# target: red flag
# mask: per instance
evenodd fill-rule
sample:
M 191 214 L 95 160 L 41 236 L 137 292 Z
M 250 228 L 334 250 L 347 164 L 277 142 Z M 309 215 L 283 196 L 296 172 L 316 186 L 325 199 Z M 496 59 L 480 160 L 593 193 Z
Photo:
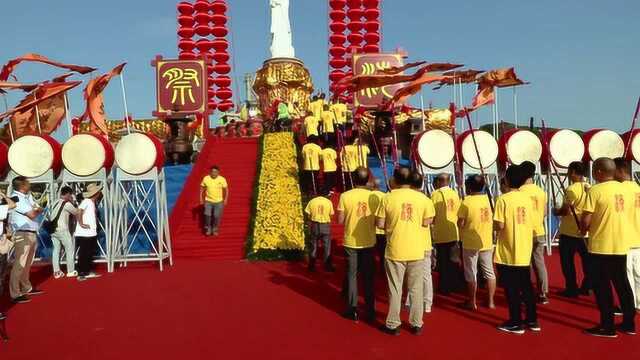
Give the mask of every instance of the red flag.
M 477 79 L 480 84 L 486 84 L 491 86 L 502 87 L 507 87 L 520 85 L 527 84 L 527 83 L 518 78 L 513 67 L 511 68 L 507 68 L 492 70 L 483 74 Z
M 420 91 L 423 85 L 446 79 L 447 77 L 439 75 L 433 75 L 425 72 L 418 78 L 412 81 L 403 87 L 397 90 L 393 98 L 389 100 L 388 105 L 392 106 L 397 103 L 401 103 L 406 101 L 410 97 L 414 95 Z
M 426 63 L 426 61 L 421 61 L 419 62 L 415 62 L 406 64 L 402 66 L 397 67 L 393 67 L 386 69 L 380 70 L 380 73 L 389 75 L 393 75 L 401 73 L 411 68 L 417 67 L 422 65 Z
M 32 91 L 38 87 L 38 84 L 25 84 L 14 82 L 0 81 L 0 93 L 4 93 L 4 89 L 13 90 L 22 90 L 28 92 Z
M 495 99 L 495 89 L 492 85 L 487 87 L 480 87 L 477 93 L 474 97 L 472 103 L 472 109 L 474 110 L 482 106 L 494 103 Z
M 126 63 L 124 63 L 117 66 L 108 73 L 91 80 L 87 85 L 84 91 L 84 95 L 87 105 L 83 118 L 87 116 L 89 117 L 92 123 L 92 130 L 98 130 L 108 136 L 108 131 L 104 109 L 104 102 L 102 93 L 112 78 L 116 76 L 120 75 Z
M 43 63 L 57 67 L 64 68 L 74 72 L 77 72 L 83 74 L 89 73 L 97 69 L 94 68 L 83 66 L 67 64 L 56 62 L 38 54 L 30 53 L 22 56 L 9 61 L 6 65 L 3 66 L 0 72 L 0 81 L 6 81 L 14 70 L 16 66 L 22 62 L 38 62 Z
M 455 69 L 464 66 L 464 64 L 441 63 L 440 63 L 431 63 L 426 66 L 427 70 L 425 71 L 430 72 L 436 72 L 447 71 Z
M 450 76 L 450 78 L 442 81 L 433 89 L 437 90 L 441 88 L 446 85 L 452 85 L 455 83 L 462 83 L 466 84 L 476 82 L 478 75 L 484 72 L 484 71 L 469 69 L 465 70 L 456 71 L 458 70 L 444 72 L 443 75 L 446 76 Z

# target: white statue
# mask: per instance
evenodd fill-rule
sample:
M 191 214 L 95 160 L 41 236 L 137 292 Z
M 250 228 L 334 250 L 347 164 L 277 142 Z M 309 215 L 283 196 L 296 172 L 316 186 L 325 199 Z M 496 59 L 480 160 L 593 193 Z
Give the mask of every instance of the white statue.
M 271 16 L 271 58 L 295 58 L 295 51 L 293 46 L 292 33 L 289 15 L 289 0 L 270 0 Z

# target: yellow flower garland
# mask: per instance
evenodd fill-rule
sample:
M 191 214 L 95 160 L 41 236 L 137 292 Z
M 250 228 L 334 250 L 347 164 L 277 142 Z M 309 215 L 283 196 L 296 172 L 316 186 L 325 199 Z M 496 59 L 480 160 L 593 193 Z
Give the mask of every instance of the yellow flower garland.
M 269 133 L 264 135 L 263 142 L 263 152 L 258 187 L 258 197 L 256 205 L 256 214 L 253 237 L 254 241 L 253 251 L 264 250 L 303 250 L 305 246 L 304 235 L 304 220 L 298 174 L 297 152 L 292 133 Z

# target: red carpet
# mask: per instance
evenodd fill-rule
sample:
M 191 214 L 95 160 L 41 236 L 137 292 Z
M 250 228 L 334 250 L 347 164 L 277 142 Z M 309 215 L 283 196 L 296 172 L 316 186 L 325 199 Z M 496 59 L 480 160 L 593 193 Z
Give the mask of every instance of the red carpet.
M 227 260 L 238 260 L 244 258 L 244 248 L 250 221 L 251 211 L 251 199 L 253 192 L 254 179 L 256 175 L 258 148 L 258 138 L 221 139 L 210 136 L 188 178 L 172 212 L 170 218 L 174 256 L 178 258 L 193 258 Z M 219 166 L 222 174 L 228 181 L 230 192 L 229 204 L 224 211 L 219 237 L 206 237 L 202 231 L 202 208 L 199 204 L 199 195 L 201 179 L 209 172 L 210 167 L 215 164 Z
M 437 297 L 433 313 L 425 316 L 425 333 L 417 338 L 405 331 L 397 338 L 389 337 L 366 323 L 356 324 L 338 317 L 343 305 L 339 293 L 343 264 L 338 273 L 308 275 L 302 263 L 252 263 L 233 261 L 179 260 L 162 273 L 153 268 L 133 267 L 87 282 L 46 279 L 40 286 L 48 292 L 25 305 L 17 305 L 10 309 L 7 324 L 11 342 L 0 344 L 0 358 L 13 360 L 36 359 L 252 359 L 500 359 L 508 358 L 522 359 L 637 359 L 640 354 L 640 337 L 621 336 L 617 339 L 599 339 L 582 335 L 581 329 L 595 324 L 598 315 L 591 299 L 567 300 L 552 296 L 550 304 L 539 309 L 542 332 L 519 336 L 500 333 L 494 328 L 506 317 L 503 296 L 498 294 L 498 310 L 483 309 L 474 314 L 455 307 L 461 297 Z M 386 290 L 381 276 L 378 286 L 378 319 L 382 322 L 386 309 Z M 558 290 L 561 278 L 557 256 L 548 259 L 554 291 Z M 42 275 L 51 273 L 49 268 L 35 270 Z

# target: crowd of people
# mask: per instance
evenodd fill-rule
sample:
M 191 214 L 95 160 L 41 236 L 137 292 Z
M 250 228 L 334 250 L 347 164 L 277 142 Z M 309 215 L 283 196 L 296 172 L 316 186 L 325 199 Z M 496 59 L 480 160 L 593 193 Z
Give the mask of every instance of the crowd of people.
M 327 187 L 323 187 L 308 203 L 305 209 L 311 234 L 308 271 L 316 271 L 319 241 L 324 251 L 322 258 L 326 271 L 335 272 L 331 259 L 331 222 L 344 224 L 344 250 L 347 264 L 343 287 L 345 302 L 344 317 L 357 321 L 362 314 L 367 321 L 375 322 L 375 289 L 374 282 L 378 253 L 387 279 L 389 310 L 381 330 L 392 335 L 400 334 L 400 313 L 403 302 L 408 307 L 411 332 L 417 335 L 423 330 L 423 314 L 432 312 L 433 298 L 432 268 L 438 272 L 438 292 L 445 295 L 458 290 L 466 283 L 466 300 L 460 306 L 471 311 L 478 309 L 476 294 L 481 281 L 486 285 L 487 295 L 484 305 L 491 309 L 495 308 L 494 298 L 497 285 L 503 287 L 510 316 L 497 329 L 520 335 L 527 330 L 541 332 L 536 306 L 549 303 L 549 276 L 545 263 L 545 222 L 547 203 L 546 193 L 534 183 L 536 168 L 532 162 L 507 167 L 501 183 L 502 194 L 494 200 L 488 194 L 484 176 L 472 175 L 465 179 L 464 199 L 452 188 L 450 174 L 439 174 L 434 181 L 435 190 L 429 196 L 424 193 L 424 177 L 418 172 L 402 166 L 395 169 L 389 193 L 380 192 L 367 167 L 357 166 L 350 174 L 353 187 L 342 193 L 335 210 Z M 569 186 L 566 190 L 562 204 L 554 208 L 553 213 L 561 217 L 560 234 L 560 260 L 566 288 L 558 295 L 570 298 L 594 294 L 601 315 L 599 325 L 584 331 L 591 336 L 616 337 L 618 332 L 635 336 L 635 313 L 640 310 L 640 187 L 631 177 L 630 163 L 626 160 L 602 158 L 593 162 L 592 173 L 595 185 L 591 186 L 585 181 L 586 167 L 582 162 L 573 162 L 568 169 Z M 315 156 L 304 156 L 305 171 L 311 172 L 311 182 L 316 168 L 311 164 L 319 150 L 309 151 Z M 364 292 L 364 313 L 358 311 L 358 279 Z M 583 278 L 579 286 L 575 263 L 576 253 L 581 257 Z M 620 308 L 614 305 L 611 286 L 616 290 Z M 619 324 L 614 323 L 614 314 L 619 311 L 623 318 Z M 532 271 L 535 275 L 537 287 L 532 284 Z M 317 146 L 311 136 L 310 146 Z
M 27 178 L 19 176 L 12 180 L 12 192 L 10 198 L 1 193 L 0 218 L 2 222 L 0 226 L 0 294 L 3 293 L 5 274 L 8 269 L 8 254 L 13 249 L 15 259 L 9 275 L 9 294 L 13 304 L 24 304 L 30 302 L 31 297 L 45 293 L 30 282 L 31 265 L 34 260 L 38 244 L 37 233 L 42 226 L 49 234 L 53 245 L 52 263 L 54 278 L 59 279 L 64 277 L 75 278 L 79 281 L 100 277 L 94 270 L 94 259 L 98 246 L 98 205 L 102 197 L 102 187 L 97 184 L 88 184 L 84 192 L 75 196 L 72 188 L 65 186 L 60 189 L 60 198 L 54 201 L 48 214 L 44 215 L 45 209 L 36 202 L 31 192 L 31 184 Z M 62 247 L 66 255 L 66 274 L 61 270 L 60 257 Z M 0 312 L 0 319 L 5 319 L 5 315 Z

